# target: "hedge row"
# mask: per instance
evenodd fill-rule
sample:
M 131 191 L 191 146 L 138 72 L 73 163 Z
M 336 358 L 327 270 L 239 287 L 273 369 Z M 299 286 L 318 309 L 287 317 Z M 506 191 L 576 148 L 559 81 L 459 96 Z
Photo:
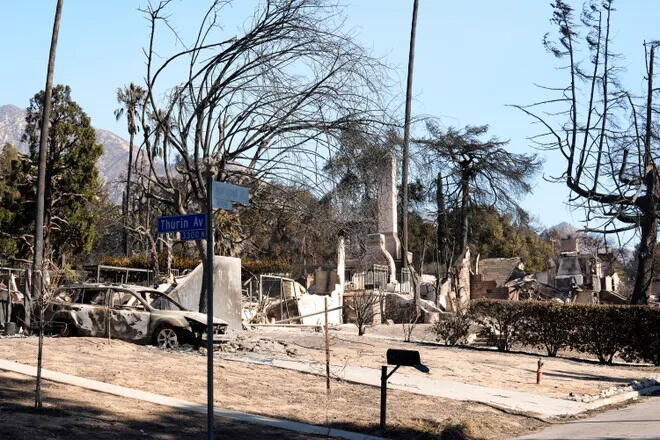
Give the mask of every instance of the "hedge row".
M 498 349 L 502 351 L 509 351 L 513 343 L 546 349 L 548 356 L 555 356 L 560 349 L 571 349 L 594 355 L 601 363 L 612 363 L 614 356 L 619 354 L 625 361 L 642 361 L 660 365 L 660 308 L 644 306 L 591 305 L 577 304 L 564 304 L 552 302 L 529 301 L 477 300 L 471 304 L 469 311 L 436 324 L 435 329 L 439 338 L 452 345 L 460 342 L 467 337 L 469 324 L 475 323 L 482 326 L 489 336 L 496 341 Z
M 153 261 L 151 256 L 144 254 L 134 254 L 129 257 L 105 257 L 101 259 L 100 264 L 121 267 L 143 269 L 153 269 Z M 200 261 L 199 259 L 191 258 L 186 258 L 173 255 L 172 258 L 172 267 L 181 270 L 191 270 L 195 268 L 199 265 Z M 167 257 L 165 253 L 160 253 L 158 259 L 161 272 L 165 268 Z

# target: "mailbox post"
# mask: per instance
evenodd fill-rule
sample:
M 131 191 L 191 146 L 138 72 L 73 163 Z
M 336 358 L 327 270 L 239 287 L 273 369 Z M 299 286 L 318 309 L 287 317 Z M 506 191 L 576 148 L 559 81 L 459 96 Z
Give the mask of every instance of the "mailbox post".
M 428 373 L 430 369 L 421 363 L 420 355 L 418 351 L 410 350 L 388 349 L 386 355 L 388 365 L 396 365 L 388 374 L 388 366 L 381 366 L 381 391 L 380 414 L 380 429 L 384 432 L 386 428 L 387 404 L 387 380 L 397 371 L 400 366 L 407 366 L 412 367 L 422 372 Z

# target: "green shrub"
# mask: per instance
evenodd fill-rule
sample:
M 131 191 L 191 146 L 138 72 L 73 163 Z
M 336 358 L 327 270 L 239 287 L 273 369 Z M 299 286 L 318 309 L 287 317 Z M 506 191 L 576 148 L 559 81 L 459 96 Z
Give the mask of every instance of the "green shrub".
M 280 273 L 290 273 L 292 269 L 291 263 L 279 258 L 263 258 L 261 259 L 246 259 L 242 260 L 242 267 L 247 271 L 253 274 Z
M 457 344 L 467 342 L 470 326 L 472 322 L 471 315 L 468 313 L 463 313 L 459 312 L 434 323 L 431 330 L 435 335 L 437 341 L 443 341 L 447 345 L 453 346 Z
M 655 365 L 660 365 L 660 308 L 654 307 L 637 306 L 630 308 L 635 309 L 635 319 L 629 325 L 630 332 L 629 337 L 632 343 L 626 345 L 622 351 L 622 357 L 627 361 L 641 361 L 653 363 Z
M 597 305 L 584 305 L 574 304 L 565 306 L 565 310 L 569 313 L 573 328 L 571 335 L 571 346 L 576 350 L 596 356 L 601 363 L 611 364 L 615 355 L 626 348 L 627 344 L 634 342 L 631 338 L 630 325 L 637 317 L 637 309 L 629 306 Z
M 524 303 L 514 301 L 494 300 L 476 300 L 470 306 L 470 313 L 476 323 L 482 326 L 490 338 L 494 340 L 499 351 L 509 351 L 513 342 L 519 337 L 519 333 L 524 315 L 523 310 Z
M 544 348 L 550 357 L 555 357 L 559 350 L 569 345 L 572 328 L 571 313 L 567 313 L 566 305 L 555 302 L 526 302 L 522 304 L 523 313 L 523 317 L 518 333 L 518 341 L 522 344 L 539 348 Z
M 602 363 L 612 363 L 615 356 L 619 354 L 627 361 L 643 361 L 660 365 L 660 307 L 583 304 L 564 304 L 549 302 L 521 302 L 498 300 L 477 300 L 471 306 L 471 313 L 477 323 L 483 326 L 487 333 L 497 341 L 498 350 L 508 351 L 514 341 L 525 345 L 545 348 L 549 356 L 556 356 L 557 352 L 563 348 L 568 348 L 592 355 Z
M 105 265 L 130 268 L 145 269 L 153 269 L 153 260 L 151 256 L 144 254 L 135 254 L 129 257 L 105 257 L 101 259 L 100 264 Z M 187 258 L 176 256 L 172 256 L 172 268 L 182 270 L 192 270 L 200 264 L 201 260 L 194 258 Z M 165 252 L 158 255 L 159 268 L 161 272 L 165 270 L 167 257 Z

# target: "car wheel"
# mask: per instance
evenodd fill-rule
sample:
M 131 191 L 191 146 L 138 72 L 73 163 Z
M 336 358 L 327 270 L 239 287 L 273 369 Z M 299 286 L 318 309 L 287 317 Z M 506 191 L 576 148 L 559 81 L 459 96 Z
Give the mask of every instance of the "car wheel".
M 162 349 L 174 349 L 178 348 L 179 344 L 179 334 L 173 327 L 165 325 L 158 328 L 154 335 L 154 339 L 155 345 Z

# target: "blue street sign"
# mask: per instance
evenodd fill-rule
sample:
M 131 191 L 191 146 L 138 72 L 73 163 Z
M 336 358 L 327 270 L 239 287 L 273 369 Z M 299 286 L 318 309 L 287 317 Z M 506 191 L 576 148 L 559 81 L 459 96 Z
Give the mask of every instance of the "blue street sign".
M 157 225 L 158 233 L 169 233 L 180 232 L 180 240 L 197 240 L 206 239 L 206 214 L 188 214 L 190 215 L 159 217 Z
M 249 204 L 249 188 L 245 186 L 236 185 L 223 182 L 217 182 L 213 181 L 213 208 L 216 209 L 233 210 L 233 203 L 245 204 Z

